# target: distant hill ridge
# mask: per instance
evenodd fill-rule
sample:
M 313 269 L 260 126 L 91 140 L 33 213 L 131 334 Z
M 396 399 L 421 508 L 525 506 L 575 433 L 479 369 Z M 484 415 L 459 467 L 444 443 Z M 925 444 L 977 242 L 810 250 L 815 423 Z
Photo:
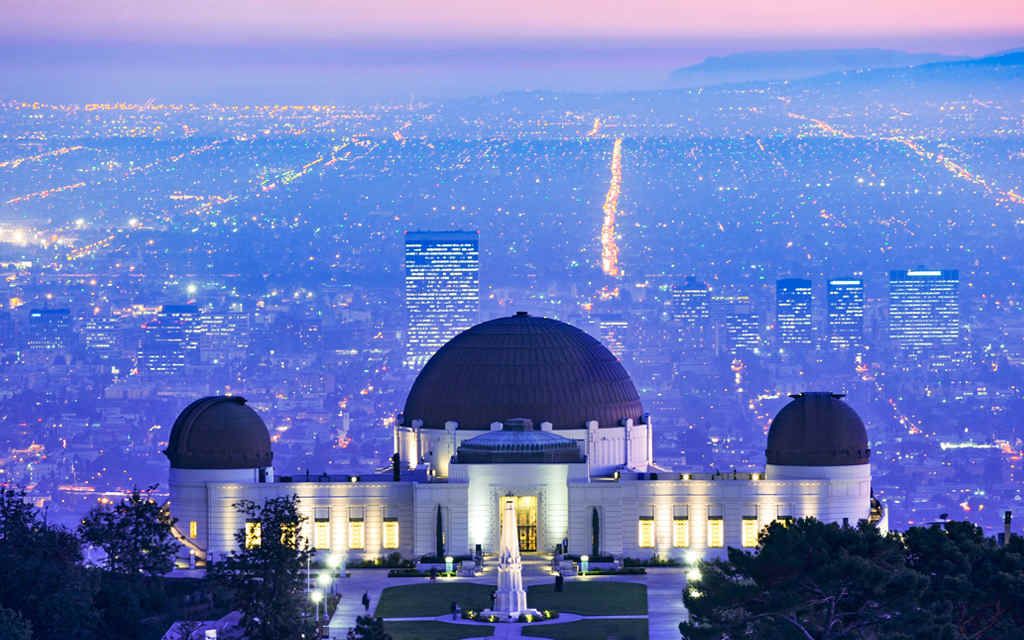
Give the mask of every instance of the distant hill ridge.
M 844 71 L 909 67 L 932 63 L 955 62 L 963 58 L 934 53 L 915 53 L 884 49 L 817 49 L 815 50 L 757 51 L 710 57 L 699 63 L 675 70 L 672 74 L 672 80 L 678 84 L 714 84 L 757 81 L 798 79 Z

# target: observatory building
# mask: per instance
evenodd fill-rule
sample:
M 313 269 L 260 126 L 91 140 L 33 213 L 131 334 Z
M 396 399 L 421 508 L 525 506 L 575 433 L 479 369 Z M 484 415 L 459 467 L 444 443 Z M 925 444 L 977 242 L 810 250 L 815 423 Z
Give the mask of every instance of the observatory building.
M 343 554 L 353 559 L 373 559 L 396 552 L 410 558 L 431 554 L 441 546 L 448 555 L 497 552 L 503 506 L 513 497 L 521 553 L 549 553 L 565 542 L 571 554 L 599 553 L 632 558 L 675 558 L 691 552 L 708 558 L 723 556 L 727 547 L 754 548 L 761 529 L 774 521 L 808 516 L 853 525 L 864 519 L 886 524 L 885 510 L 872 498 L 869 443 L 861 418 L 836 394 L 815 392 L 796 394 L 772 421 L 766 444 L 766 466 L 757 473 L 678 473 L 657 467 L 651 455 L 655 428 L 627 372 L 611 352 L 592 337 L 571 325 L 522 313 L 478 324 L 453 338 L 431 357 L 414 382 L 394 430 L 396 468 L 383 474 L 291 476 L 275 474 L 269 429 L 242 397 L 207 397 L 186 406 L 174 424 L 166 451 L 170 464 L 171 507 L 184 556 L 201 563 L 221 556 L 236 546 L 235 533 L 252 526 L 231 506 L 240 500 L 296 495 L 306 520 L 304 533 L 318 552 Z

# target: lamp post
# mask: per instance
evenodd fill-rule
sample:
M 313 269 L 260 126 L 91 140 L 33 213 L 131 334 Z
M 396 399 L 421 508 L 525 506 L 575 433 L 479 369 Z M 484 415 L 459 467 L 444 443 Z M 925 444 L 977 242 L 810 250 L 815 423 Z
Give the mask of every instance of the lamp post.
M 333 589 L 329 589 L 332 587 L 333 579 L 332 575 L 329 571 L 325 571 L 318 574 L 317 579 L 317 584 L 321 590 L 326 591 L 330 590 L 333 594 Z
M 327 566 L 332 575 L 338 578 L 342 577 L 343 569 L 342 571 L 343 557 L 340 553 L 332 553 L 327 557 L 326 562 Z
M 444 558 L 445 566 L 445 572 L 450 575 L 453 571 L 454 565 L 454 560 L 453 556 L 449 555 Z
M 586 575 L 589 569 L 589 559 L 590 561 L 589 555 L 585 554 L 580 556 L 581 571 L 582 575 Z
M 686 553 L 686 562 L 687 566 L 686 575 L 687 582 L 691 583 L 700 581 L 702 574 L 699 568 L 699 563 L 701 559 L 701 554 L 696 551 L 692 550 Z
M 327 566 L 333 570 L 338 570 L 342 563 L 342 558 L 341 554 L 337 553 L 331 553 L 327 558 Z
M 319 606 L 323 599 L 323 593 L 318 590 L 313 590 L 309 596 L 315 607 L 315 621 L 318 622 L 320 621 L 320 615 Z

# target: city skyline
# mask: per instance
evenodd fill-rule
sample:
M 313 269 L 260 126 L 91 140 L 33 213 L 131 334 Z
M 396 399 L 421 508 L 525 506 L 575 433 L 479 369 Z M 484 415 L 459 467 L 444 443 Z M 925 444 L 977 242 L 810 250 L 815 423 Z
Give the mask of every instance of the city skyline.
M 0 522 L 26 534 L 1 540 L 0 632 L 22 640 L 197 636 L 193 631 L 249 625 L 253 640 L 297 640 L 302 637 L 453 637 L 475 624 L 572 636 L 704 640 L 771 633 L 775 613 L 720 587 L 749 579 L 773 603 L 804 591 L 784 574 L 794 569 L 824 593 L 879 603 L 849 613 L 879 633 L 1012 639 L 1024 622 L 1021 597 L 942 559 L 959 554 L 1024 574 L 1019 532 L 1024 503 L 1024 230 L 1024 15 L 1009 2 L 864 4 L 494 3 L 333 2 L 134 4 L 44 0 L 7 5 L 0 44 Z M 810 628 L 832 615 L 807 598 L 788 613 Z M 947 584 L 967 585 L 977 606 L 961 613 Z M 762 586 L 745 571 L 775 576 Z

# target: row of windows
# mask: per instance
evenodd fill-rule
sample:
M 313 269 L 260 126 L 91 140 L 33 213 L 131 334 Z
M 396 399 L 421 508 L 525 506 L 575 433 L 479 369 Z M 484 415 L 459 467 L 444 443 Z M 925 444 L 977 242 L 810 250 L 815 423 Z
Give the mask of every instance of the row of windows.
M 706 546 L 710 548 L 723 548 L 725 543 L 724 536 L 725 524 L 722 516 L 711 516 L 707 519 L 706 528 Z M 688 517 L 674 517 L 672 523 L 672 546 L 678 548 L 688 548 L 691 544 L 691 523 Z M 652 548 L 656 547 L 655 521 L 652 516 L 640 516 L 638 524 L 638 547 L 643 548 Z M 756 547 L 758 542 L 759 526 L 756 516 L 743 516 L 741 530 L 741 546 L 748 548 Z
M 348 550 L 362 550 L 366 548 L 366 530 L 365 521 L 361 518 L 350 518 L 348 522 Z M 315 520 L 313 527 L 312 547 L 316 550 L 331 550 L 331 520 Z M 399 523 L 397 518 L 384 518 L 382 525 L 382 548 L 387 549 L 399 549 Z M 245 524 L 244 541 L 246 548 L 258 547 L 262 542 L 262 530 L 260 521 L 247 521 Z M 282 537 L 282 543 L 286 542 L 285 538 L 291 536 L 295 532 L 283 532 Z

